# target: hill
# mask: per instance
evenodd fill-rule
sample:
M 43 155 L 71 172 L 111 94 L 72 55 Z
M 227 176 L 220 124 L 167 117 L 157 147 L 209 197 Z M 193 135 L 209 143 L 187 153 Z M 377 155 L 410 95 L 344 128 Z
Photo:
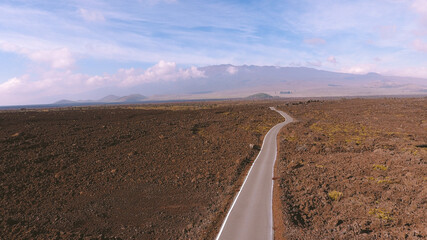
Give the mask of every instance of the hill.
M 274 97 L 270 95 L 265 93 L 258 93 L 256 94 L 251 95 L 247 97 L 245 98 L 247 99 L 271 99 Z

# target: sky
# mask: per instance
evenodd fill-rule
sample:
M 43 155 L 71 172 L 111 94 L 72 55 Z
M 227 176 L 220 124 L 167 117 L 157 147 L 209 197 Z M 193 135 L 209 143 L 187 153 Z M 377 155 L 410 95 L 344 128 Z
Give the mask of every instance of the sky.
M 191 78 L 203 78 L 204 74 L 198 67 L 220 64 L 274 66 L 299 66 L 331 71 L 362 74 L 372 72 L 389 75 L 427 78 L 427 0 L 308 0 L 254 1 L 250 0 L 204 1 L 169 0 L 129 0 L 125 1 L 75 0 L 64 1 L 26 0 L 0 0 L 0 105 L 29 104 L 45 103 L 65 98 L 89 97 L 94 93 L 100 95 L 147 84 L 168 82 Z

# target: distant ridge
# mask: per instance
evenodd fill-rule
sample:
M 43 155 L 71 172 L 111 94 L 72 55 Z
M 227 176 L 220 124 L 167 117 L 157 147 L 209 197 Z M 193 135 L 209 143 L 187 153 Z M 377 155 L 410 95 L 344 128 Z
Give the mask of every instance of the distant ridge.
M 53 104 L 60 104 L 58 105 L 66 104 L 70 104 L 75 103 L 75 101 L 67 100 L 63 99 L 63 100 L 58 101 Z
M 97 101 L 102 102 L 113 102 L 118 100 L 119 99 L 121 98 L 118 96 L 113 95 L 109 95 L 107 96 L 102 98 Z
M 147 97 L 140 94 L 130 94 L 132 95 L 122 96 L 123 97 L 113 95 L 109 95 L 102 98 L 98 100 L 79 100 L 75 101 L 64 99 L 56 102 L 53 104 L 62 105 L 76 104 L 93 103 L 132 103 L 141 102 L 147 99 Z
M 132 95 L 124 96 L 119 98 L 112 102 L 137 102 L 142 101 L 148 98 L 144 96 L 139 94 L 130 94 Z

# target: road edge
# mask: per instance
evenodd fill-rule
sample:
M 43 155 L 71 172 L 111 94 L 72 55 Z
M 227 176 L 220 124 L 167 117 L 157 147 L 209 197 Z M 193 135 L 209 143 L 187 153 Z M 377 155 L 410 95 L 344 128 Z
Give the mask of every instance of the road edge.
M 226 216 L 224 219 L 223 223 L 222 223 L 219 231 L 215 238 L 215 240 L 219 240 L 231 212 L 237 200 L 240 195 L 241 191 L 246 183 L 249 176 L 257 160 L 258 160 L 266 139 L 267 135 L 277 126 L 286 122 L 288 120 L 274 107 L 270 107 L 270 110 L 275 111 L 285 119 L 286 120 L 282 122 L 275 125 L 271 128 L 269 130 L 264 136 L 264 137 L 261 148 L 256 158 L 253 162 L 250 168 L 245 177 L 242 185 L 241 185 L 237 194 L 234 198 L 231 206 L 227 212 Z M 272 200 L 271 204 L 272 218 L 272 239 L 274 239 L 274 224 L 273 205 L 273 197 L 274 181 L 272 180 L 273 181 L 271 191 L 271 196 Z M 278 145 L 277 138 L 279 134 L 277 134 L 276 139 L 276 150 L 275 157 L 273 165 L 272 174 L 272 179 L 275 173 L 275 167 L 277 160 L 277 152 L 278 150 L 277 143 Z M 282 128 L 288 124 L 284 124 L 280 129 Z M 291 116 L 291 122 L 294 120 Z M 280 134 L 280 130 L 279 131 Z
M 284 225 L 285 224 L 283 219 L 284 215 L 283 213 L 283 209 L 280 198 L 282 196 L 282 192 L 280 186 L 280 179 L 278 176 L 278 166 L 280 162 L 277 158 L 277 156 L 280 156 L 280 139 L 283 135 L 282 133 L 283 127 L 277 136 L 277 154 L 276 159 L 274 164 L 273 181 L 272 209 L 273 215 L 273 240 L 285 240 L 284 235 L 285 230 Z

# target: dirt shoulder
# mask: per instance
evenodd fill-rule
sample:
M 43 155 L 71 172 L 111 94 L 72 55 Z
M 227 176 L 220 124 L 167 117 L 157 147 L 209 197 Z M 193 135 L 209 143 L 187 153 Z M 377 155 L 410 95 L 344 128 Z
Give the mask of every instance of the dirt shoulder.
M 214 237 L 243 174 L 259 152 L 255 148 L 249 148 L 250 144 L 260 145 L 263 135 L 274 125 L 284 120 L 279 115 L 268 109 L 268 104 L 258 103 L 199 103 L 171 105 L 104 107 L 87 108 L 13 111 L 0 112 L 0 216 L 0 239 L 180 239 L 210 238 Z
M 427 98 L 416 98 L 412 99 L 355 99 L 349 100 L 296 102 L 279 105 L 278 109 L 288 112 L 299 121 L 283 128 L 280 137 L 280 153 L 277 168 L 277 180 L 276 188 L 279 193 L 280 210 L 283 215 L 283 231 L 275 239 L 413 239 L 422 239 L 427 237 L 427 166 L 426 162 L 427 152 Z

